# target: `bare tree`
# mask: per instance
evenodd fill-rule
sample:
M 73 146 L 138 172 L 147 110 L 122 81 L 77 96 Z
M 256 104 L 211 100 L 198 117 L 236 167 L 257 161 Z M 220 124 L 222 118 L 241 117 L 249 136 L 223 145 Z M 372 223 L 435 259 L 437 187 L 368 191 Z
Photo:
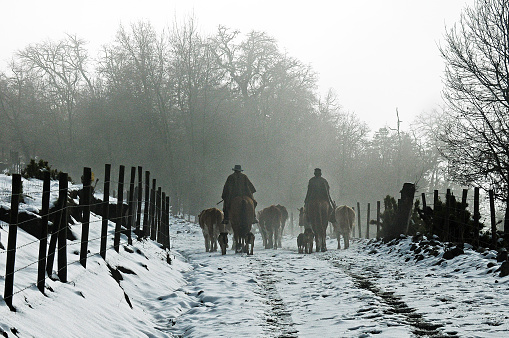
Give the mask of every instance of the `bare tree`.
M 446 44 L 439 49 L 446 64 L 444 96 L 452 115 L 441 137 L 446 145 L 441 151 L 449 161 L 451 173 L 454 179 L 463 184 L 476 184 L 485 189 L 494 188 L 498 197 L 506 200 L 509 206 L 509 37 L 509 0 L 477 0 L 473 7 L 465 9 L 461 16 L 461 21 L 446 33 Z M 506 216 L 505 232 L 509 233 L 508 215 L 509 207 Z

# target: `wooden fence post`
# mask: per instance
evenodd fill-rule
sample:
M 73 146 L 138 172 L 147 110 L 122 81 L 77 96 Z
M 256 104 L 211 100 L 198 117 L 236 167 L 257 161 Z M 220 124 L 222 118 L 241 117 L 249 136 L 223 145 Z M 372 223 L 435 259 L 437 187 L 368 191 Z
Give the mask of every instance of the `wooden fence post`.
M 118 193 L 117 204 L 117 213 L 115 230 L 114 239 L 114 248 L 117 253 L 119 252 L 120 240 L 121 229 L 123 220 L 123 198 L 124 180 L 125 166 L 120 164 L 119 171 Z
M 45 281 L 46 273 L 46 263 L 48 227 L 49 213 L 50 191 L 50 171 L 43 171 L 43 190 L 41 211 L 42 215 L 40 225 L 41 229 L 40 236 L 40 241 L 38 261 L 38 271 L 37 286 L 40 291 L 44 294 Z
M 155 205 L 156 183 L 156 179 L 152 179 L 152 187 L 150 193 L 150 212 L 149 210 L 150 217 L 149 215 L 150 223 L 150 239 L 152 240 L 156 240 L 155 223 Z
M 12 187 L 11 204 L 9 228 L 7 250 L 7 255 L 5 281 L 4 299 L 11 311 L 16 311 L 12 304 L 13 292 L 14 276 L 16 249 L 19 203 L 20 196 L 22 188 L 21 175 L 19 174 L 12 174 Z
M 167 235 L 166 240 L 166 246 L 168 249 L 169 251 L 170 247 L 170 205 L 170 197 L 168 196 L 166 196 L 166 230 L 165 230 Z
M 450 212 L 452 207 L 451 204 L 451 200 L 452 198 L 451 193 L 451 189 L 447 189 L 446 194 L 446 205 L 445 210 L 444 229 L 443 227 L 444 233 L 443 240 L 445 241 L 449 241 L 450 239 L 449 233 L 450 217 Z
M 142 196 L 143 188 L 142 179 L 143 171 L 141 166 L 138 166 L 138 186 L 137 203 L 137 207 L 136 228 L 136 233 L 139 239 L 142 237 L 141 230 L 141 218 L 142 200 Z
M 161 244 L 163 243 L 162 238 L 162 228 L 161 224 L 162 214 L 162 204 L 161 197 L 162 191 L 161 187 L 158 187 L 156 195 L 156 229 L 155 227 L 156 233 L 156 241 Z
M 463 244 L 464 242 L 464 236 L 465 228 L 467 221 L 466 216 L 466 212 L 465 212 L 467 205 L 467 199 L 468 189 L 463 189 L 462 196 L 462 221 L 461 219 L 462 222 L 460 230 L 460 240 Z
M 497 245 L 497 239 L 496 224 L 495 213 L 494 192 L 490 188 L 489 193 L 490 206 L 491 222 L 492 242 L 493 249 L 496 249 Z
M 361 218 L 360 214 L 361 212 L 360 208 L 360 204 L 361 203 L 357 202 L 357 208 L 358 224 L 358 229 L 359 233 L 358 234 L 358 238 L 361 238 L 362 237 L 361 232 Z
M 150 200 L 150 171 L 145 171 L 145 196 L 144 207 L 143 228 L 143 236 L 146 237 L 150 235 L 150 224 L 149 220 Z
M 474 221 L 474 240 L 476 245 L 479 245 L 479 222 L 480 218 L 479 205 L 479 187 L 475 187 L 474 190 L 474 217 L 473 215 Z
M 376 236 L 377 240 L 380 239 L 380 225 L 381 207 L 381 201 L 377 201 L 377 231 Z
M 431 235 L 434 235 L 434 228 L 438 223 L 438 208 L 439 196 L 439 192 L 438 190 L 434 190 L 434 196 L 433 213 L 433 217 L 430 228 Z
M 107 258 L 106 257 L 107 235 L 109 217 L 110 205 L 109 201 L 110 185 L 110 180 L 111 164 L 105 164 L 105 176 L 103 198 L 103 212 L 101 234 L 100 254 L 103 259 Z
M 129 190 L 128 211 L 127 230 L 128 244 L 132 246 L 132 240 L 131 231 L 133 227 L 133 220 L 136 210 L 135 212 L 134 192 L 134 188 L 136 172 L 136 167 L 132 166 L 134 167 L 131 167 L 131 173 Z
M 369 232 L 370 220 L 370 203 L 368 203 L 367 206 L 367 222 L 366 235 L 366 239 L 369 239 L 369 235 L 370 231 Z
M 91 189 L 91 168 L 85 167 L 83 175 L 83 193 L 80 197 L 80 205 L 82 208 L 82 234 L 81 238 L 80 261 L 81 265 L 86 268 L 87 257 L 88 251 L 88 239 L 89 235 L 90 213 Z
M 167 210 L 166 209 L 166 193 L 162 191 L 161 200 L 161 232 L 160 230 L 161 236 L 161 243 L 164 249 L 166 247 L 167 231 L 167 227 L 166 218 L 167 220 L 166 214 Z
M 60 214 L 60 218 L 58 232 L 58 269 L 57 274 L 61 282 L 66 283 L 67 281 L 67 250 L 66 243 L 67 239 L 68 217 L 67 205 L 68 191 L 68 173 L 59 173 L 59 197 L 61 209 Z

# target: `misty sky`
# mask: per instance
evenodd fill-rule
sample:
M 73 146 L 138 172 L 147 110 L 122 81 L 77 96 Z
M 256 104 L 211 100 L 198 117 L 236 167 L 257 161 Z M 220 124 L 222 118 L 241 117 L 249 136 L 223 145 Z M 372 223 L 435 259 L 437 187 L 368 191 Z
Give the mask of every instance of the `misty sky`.
M 62 39 L 65 33 L 75 34 L 88 41 L 94 56 L 101 45 L 112 41 L 121 22 L 125 25 L 142 20 L 149 20 L 159 32 L 176 21 L 183 22 L 185 18 L 194 15 L 203 34 L 214 33 L 219 24 L 246 33 L 253 29 L 267 32 L 277 40 L 281 50 L 311 66 L 319 75 L 319 90 L 323 97 L 330 87 L 338 94 L 339 102 L 345 110 L 354 112 L 374 130 L 388 124 L 395 128 L 397 107 L 405 130 L 417 114 L 431 110 L 441 104 L 442 77 L 444 66 L 437 47 L 442 42 L 446 26 L 450 27 L 459 20 L 461 12 L 466 5 L 472 6 L 475 0 L 430 0 L 426 1 L 406 0 L 309 1 L 225 0 L 150 0 L 138 1 L 128 0 L 88 1 L 84 2 L 57 0 L 32 0 L 14 1 L 6 0 L 2 5 L 0 20 L 0 68 L 5 71 L 9 60 L 15 51 L 37 42 Z

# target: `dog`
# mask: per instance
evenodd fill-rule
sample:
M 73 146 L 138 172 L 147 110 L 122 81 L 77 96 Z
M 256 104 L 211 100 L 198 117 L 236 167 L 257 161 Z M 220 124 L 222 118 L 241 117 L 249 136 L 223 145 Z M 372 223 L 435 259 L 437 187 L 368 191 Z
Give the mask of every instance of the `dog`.
M 312 229 L 308 228 L 306 229 L 305 230 L 303 235 L 304 243 L 304 250 L 306 254 L 309 254 L 313 252 L 313 247 L 314 233 Z
M 222 255 L 225 255 L 228 245 L 228 232 L 221 232 L 218 237 L 218 241 L 220 246 Z
M 299 253 L 304 253 L 304 233 L 300 233 L 297 238 L 297 242 L 298 250 Z

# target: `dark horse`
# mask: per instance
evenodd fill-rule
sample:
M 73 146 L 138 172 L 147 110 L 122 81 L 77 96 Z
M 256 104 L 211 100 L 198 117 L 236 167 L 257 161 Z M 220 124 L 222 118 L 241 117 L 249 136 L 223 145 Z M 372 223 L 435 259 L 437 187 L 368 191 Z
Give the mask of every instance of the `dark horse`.
M 241 252 L 245 252 L 249 254 L 247 247 L 248 241 L 248 236 L 251 231 L 253 220 L 254 222 L 254 202 L 249 196 L 237 196 L 231 201 L 230 208 L 230 220 L 233 231 L 235 249 L 236 253 Z
M 306 213 L 307 215 L 307 220 L 311 226 L 315 235 L 316 249 L 317 252 L 321 251 L 323 252 L 327 251 L 326 242 L 326 230 L 328 225 L 329 215 L 329 202 L 326 200 L 313 200 L 308 202 Z

